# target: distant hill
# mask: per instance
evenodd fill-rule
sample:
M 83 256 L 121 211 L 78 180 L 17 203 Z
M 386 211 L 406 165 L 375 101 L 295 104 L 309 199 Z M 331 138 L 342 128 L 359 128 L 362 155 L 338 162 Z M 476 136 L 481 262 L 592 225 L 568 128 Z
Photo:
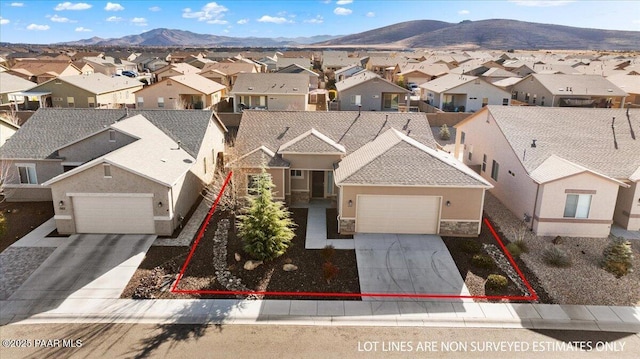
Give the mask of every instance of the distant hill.
M 59 43 L 58 45 L 87 46 L 201 46 L 236 47 L 271 47 L 293 45 L 302 45 L 322 41 L 330 40 L 340 36 L 321 35 L 310 37 L 282 38 L 261 38 L 255 37 L 241 38 L 222 36 L 207 34 L 200 34 L 188 31 L 162 28 L 158 28 L 136 35 L 131 35 L 118 38 L 105 39 L 97 37 L 75 41 Z
M 328 46 L 337 45 L 390 45 L 411 48 L 427 48 L 460 47 L 498 49 L 580 49 L 603 50 L 640 50 L 640 32 L 592 29 L 500 19 L 492 19 L 477 21 L 465 21 L 456 24 L 429 20 L 410 21 L 396 24 L 315 44 Z

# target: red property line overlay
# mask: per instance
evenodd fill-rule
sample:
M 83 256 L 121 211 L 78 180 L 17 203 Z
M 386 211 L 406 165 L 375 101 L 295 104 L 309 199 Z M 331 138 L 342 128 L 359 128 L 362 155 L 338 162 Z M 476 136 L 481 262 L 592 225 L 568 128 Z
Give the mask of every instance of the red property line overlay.
M 342 293 L 320 292 L 297 292 L 241 291 L 199 290 L 179 290 L 177 288 L 189 264 L 215 210 L 219 201 L 222 196 L 231 177 L 232 172 L 230 172 L 225 181 L 199 231 L 196 239 L 187 257 L 175 282 L 170 291 L 179 294 L 198 294 L 221 295 L 248 295 L 271 296 L 285 296 L 338 297 L 349 297 L 353 298 L 368 297 L 387 297 L 410 298 L 453 299 L 477 299 L 498 300 L 502 299 L 524 301 L 534 301 L 538 300 L 538 296 L 519 268 L 494 229 L 490 222 L 485 217 L 484 222 L 488 227 L 493 236 L 496 240 L 528 290 L 531 294 L 527 296 L 482 296 L 460 295 L 432 294 L 382 293 Z

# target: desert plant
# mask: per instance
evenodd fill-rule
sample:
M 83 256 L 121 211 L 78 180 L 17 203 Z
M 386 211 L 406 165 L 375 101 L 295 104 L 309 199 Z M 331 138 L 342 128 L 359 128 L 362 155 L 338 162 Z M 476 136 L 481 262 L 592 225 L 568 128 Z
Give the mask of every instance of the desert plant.
M 480 242 L 479 242 L 475 240 L 465 240 L 461 242 L 460 247 L 463 252 L 471 254 L 475 254 L 480 252 L 482 247 Z
M 323 272 L 323 277 L 326 282 L 329 283 L 336 277 L 339 271 L 339 269 L 336 265 L 328 261 L 324 263 L 322 268 Z
M 515 244 L 519 249 L 522 253 L 529 253 L 530 250 L 527 244 L 524 240 L 516 240 L 516 241 L 512 243 Z
M 332 245 L 326 245 L 321 251 L 321 255 L 323 259 L 327 262 L 330 262 L 335 254 L 335 247 Z
M 520 247 L 515 243 L 510 243 L 506 245 L 506 248 L 513 257 L 518 257 L 521 255 L 522 251 Z
M 529 252 L 529 248 L 525 241 L 528 230 L 525 226 L 519 226 L 519 227 L 513 230 L 513 238 L 512 243 L 514 243 L 519 247 L 520 251 L 524 253 L 528 253 Z
M 497 266 L 496 265 L 494 261 L 493 258 L 487 255 L 479 254 L 475 254 L 472 258 L 471 262 L 475 267 L 487 269 L 493 269 Z
M 496 274 L 490 274 L 487 278 L 485 285 L 486 288 L 496 290 L 504 288 L 508 285 L 508 281 L 507 280 L 504 276 Z
M 567 253 L 563 250 L 555 246 L 550 246 L 545 249 L 542 254 L 543 261 L 549 265 L 557 267 L 568 267 L 571 265 L 571 261 Z
M 288 210 L 284 208 L 282 202 L 274 201 L 272 197 L 272 189 L 274 185 L 264 166 L 261 173 L 256 175 L 254 195 L 247 198 L 248 206 L 243 209 L 243 213 L 237 217 L 238 236 L 243 242 L 243 247 L 246 252 L 255 259 L 267 261 L 278 257 L 285 253 L 295 235 L 293 229 L 295 225 Z
M 444 123 L 440 129 L 439 136 L 441 140 L 449 140 L 451 136 L 450 131 L 447 125 L 445 124 Z
M 631 247 L 631 243 L 623 238 L 614 236 L 611 243 L 603 250 L 603 254 L 602 267 L 609 272 L 613 274 L 618 278 L 622 277 L 632 271 L 633 262 L 633 252 Z

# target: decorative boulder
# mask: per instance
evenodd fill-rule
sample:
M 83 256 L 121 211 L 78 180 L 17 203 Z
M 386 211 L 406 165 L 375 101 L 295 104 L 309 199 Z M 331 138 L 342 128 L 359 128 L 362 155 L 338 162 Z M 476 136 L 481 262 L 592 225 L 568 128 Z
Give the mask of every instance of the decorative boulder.
M 283 270 L 287 272 L 295 271 L 299 268 L 295 265 L 291 264 L 286 264 L 283 266 Z
M 251 271 L 253 270 L 262 264 L 263 264 L 263 261 L 259 261 L 250 260 L 246 261 L 243 268 L 246 270 Z
M 234 257 L 236 261 L 236 262 L 240 262 L 241 261 L 241 257 L 240 254 L 236 253 L 235 252 Z

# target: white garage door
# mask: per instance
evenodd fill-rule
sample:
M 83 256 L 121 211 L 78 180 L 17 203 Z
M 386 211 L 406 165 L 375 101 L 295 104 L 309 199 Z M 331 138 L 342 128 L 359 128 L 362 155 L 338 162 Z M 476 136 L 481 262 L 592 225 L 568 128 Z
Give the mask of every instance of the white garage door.
M 357 203 L 356 231 L 362 233 L 394 233 L 417 234 L 437 234 L 438 228 L 441 198 L 432 196 L 395 196 L 373 195 L 358 195 Z
M 142 197 L 95 196 L 72 196 L 76 229 L 77 233 L 108 233 L 131 234 L 151 234 L 155 233 L 155 227 L 153 217 L 152 196 Z

